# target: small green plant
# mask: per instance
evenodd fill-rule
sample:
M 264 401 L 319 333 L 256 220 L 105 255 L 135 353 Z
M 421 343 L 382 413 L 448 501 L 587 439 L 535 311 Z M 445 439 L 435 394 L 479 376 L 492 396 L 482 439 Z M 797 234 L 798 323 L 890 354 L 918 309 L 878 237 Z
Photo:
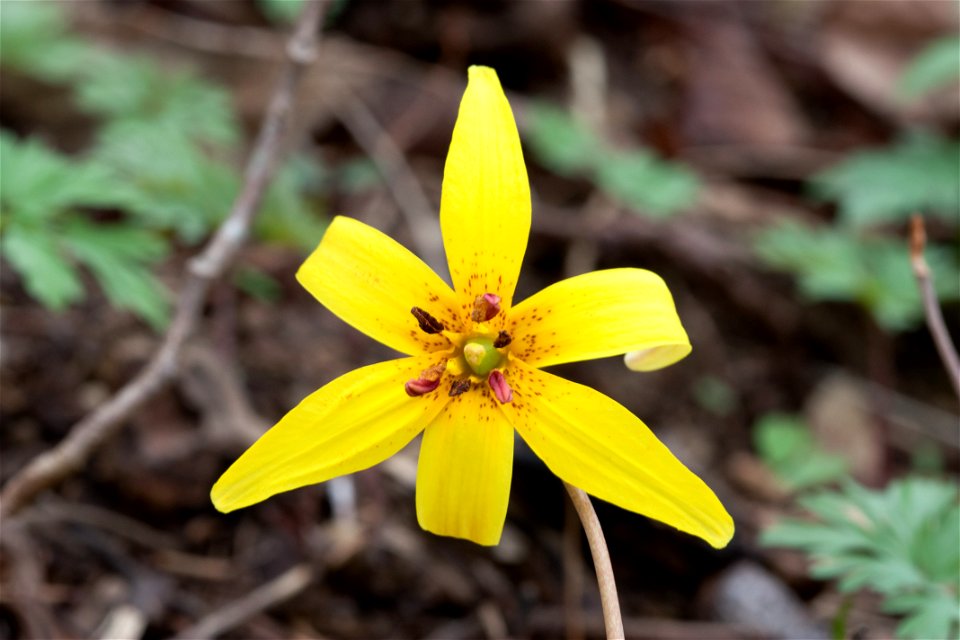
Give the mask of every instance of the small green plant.
M 632 210 L 657 218 L 667 218 L 694 203 L 699 187 L 698 179 L 690 170 L 677 163 L 665 161 L 642 149 L 626 151 L 614 149 L 565 111 L 547 104 L 535 104 L 528 111 L 526 134 L 528 144 L 544 167 L 562 176 L 584 178 L 594 183 L 600 190 Z
M 929 44 L 911 63 L 900 79 L 899 87 L 901 95 L 908 99 L 915 99 L 929 92 L 957 82 L 960 77 L 960 34 L 954 34 L 936 40 Z
M 812 192 L 822 199 L 837 201 L 840 221 L 855 228 L 905 220 L 913 213 L 921 211 L 926 215 L 939 216 L 949 223 L 955 223 L 960 206 L 960 141 L 947 139 L 931 133 L 915 132 L 889 147 L 854 153 L 837 165 L 813 178 Z
M 872 235 L 859 235 L 842 228 L 813 229 L 788 220 L 758 234 L 754 247 L 757 254 L 767 265 L 795 274 L 802 293 L 813 301 L 826 300 L 857 303 L 872 314 L 882 327 L 895 331 L 912 328 L 922 321 L 923 311 L 920 295 L 910 267 L 907 247 L 903 240 Z M 926 253 L 941 300 L 955 300 L 960 294 L 955 286 L 957 265 L 952 253 L 944 247 L 930 246 Z
M 843 479 L 848 477 L 848 465 L 841 456 L 827 453 L 818 447 L 811 432 L 803 420 L 795 416 L 771 412 L 758 421 L 753 430 L 755 448 L 766 465 L 773 471 L 786 487 L 794 491 L 800 491 Z
M 763 533 L 761 540 L 764 545 L 800 549 L 812 556 L 811 576 L 820 579 L 837 579 L 837 589 L 846 594 L 868 588 L 882 595 L 884 611 L 905 616 L 896 631 L 900 638 L 943 639 L 960 637 L 960 511 L 956 484 L 950 481 L 910 477 L 893 482 L 881 492 L 867 489 L 851 481 L 838 491 L 825 491 L 801 497 L 799 503 L 814 518 L 810 520 L 785 520 Z
M 77 265 L 85 266 L 97 281 L 109 300 L 118 307 L 131 310 L 158 328 L 165 324 L 169 313 L 166 292 L 149 270 L 168 252 L 165 241 L 154 233 L 131 224 L 129 220 L 98 222 L 87 213 L 87 209 L 116 209 L 126 206 L 128 193 L 116 175 L 104 164 L 61 156 L 35 140 L 20 141 L 5 132 L 0 132 L 0 219 L 2 223 L 0 246 L 3 255 L 21 276 L 27 291 L 50 309 L 60 310 L 84 297 L 84 287 L 77 271 Z
M 226 215 L 243 182 L 236 164 L 243 138 L 228 92 L 190 70 L 165 68 L 147 56 L 121 56 L 78 38 L 70 32 L 58 3 L 22 2 L 4 4 L 0 35 L 3 68 L 69 88 L 76 108 L 98 119 L 91 147 L 76 157 L 64 156 L 34 140 L 22 141 L 3 133 L 2 235 L 0 250 L 23 279 L 26 290 L 50 309 L 59 310 L 82 299 L 85 292 L 75 267 L 86 266 L 114 305 L 133 311 L 159 329 L 169 315 L 166 293 L 149 271 L 167 254 L 170 235 L 189 245 L 202 241 Z M 302 156 L 282 166 L 265 197 L 255 231 L 261 239 L 310 250 L 326 225 L 305 196 L 325 178 L 319 164 Z

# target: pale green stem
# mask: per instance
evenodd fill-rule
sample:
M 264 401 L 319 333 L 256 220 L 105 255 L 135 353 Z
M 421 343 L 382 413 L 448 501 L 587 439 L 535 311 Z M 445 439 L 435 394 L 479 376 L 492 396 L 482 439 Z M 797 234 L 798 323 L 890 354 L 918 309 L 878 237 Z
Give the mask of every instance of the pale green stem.
M 588 495 L 582 490 L 567 483 L 564 484 L 573 503 L 585 531 L 595 567 L 601 599 L 607 640 L 623 640 L 624 633 L 615 580 L 608 550 L 600 524 Z

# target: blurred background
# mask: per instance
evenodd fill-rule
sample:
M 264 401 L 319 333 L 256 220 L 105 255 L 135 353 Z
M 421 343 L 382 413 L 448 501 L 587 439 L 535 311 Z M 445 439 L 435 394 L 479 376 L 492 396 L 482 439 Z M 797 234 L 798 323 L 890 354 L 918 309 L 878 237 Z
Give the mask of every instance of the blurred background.
M 319 306 L 292 277 L 334 214 L 355 216 L 398 239 L 444 273 L 437 215 L 443 163 L 470 63 L 495 67 L 517 116 L 534 198 L 533 230 L 517 294 L 520 299 L 561 278 L 604 267 L 650 268 L 667 280 L 694 346 L 693 355 L 660 373 L 629 373 L 619 358 L 553 368 L 561 375 L 597 388 L 629 408 L 716 491 L 736 520 L 737 536 L 724 551 L 597 500 L 618 581 L 627 634 L 630 638 L 956 638 L 960 574 L 957 401 L 926 326 L 906 240 L 910 213 L 923 212 L 928 238 L 926 252 L 950 331 L 958 335 L 960 203 L 960 5 L 952 0 L 688 2 L 629 0 L 332 0 L 317 59 L 303 78 L 283 159 L 246 248 L 207 300 L 202 324 L 183 352 L 181 374 L 74 473 L 2 523 L 0 638 L 595 638 L 604 635 L 592 564 L 561 484 L 518 439 L 508 520 L 502 542 L 490 549 L 425 533 L 417 527 L 413 497 L 417 443 L 382 465 L 342 480 L 295 491 L 227 516 L 215 512 L 207 497 L 212 482 L 254 438 L 309 392 L 352 369 L 393 355 Z M 4 0 L 0 5 L 0 303 L 0 440 L 4 483 L 141 370 L 161 342 L 188 264 L 230 209 L 246 158 L 282 64 L 285 39 L 302 6 L 301 0 Z

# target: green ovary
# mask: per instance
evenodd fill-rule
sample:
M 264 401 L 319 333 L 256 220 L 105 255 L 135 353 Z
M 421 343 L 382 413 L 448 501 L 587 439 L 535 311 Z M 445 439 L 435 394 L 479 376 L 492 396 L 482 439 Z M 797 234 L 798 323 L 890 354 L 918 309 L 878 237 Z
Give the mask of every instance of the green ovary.
M 500 365 L 503 358 L 500 352 L 493 345 L 493 339 L 485 337 L 475 337 L 470 339 L 464 344 L 463 351 L 463 358 L 467 365 L 474 374 L 480 377 L 486 377 L 489 373 Z

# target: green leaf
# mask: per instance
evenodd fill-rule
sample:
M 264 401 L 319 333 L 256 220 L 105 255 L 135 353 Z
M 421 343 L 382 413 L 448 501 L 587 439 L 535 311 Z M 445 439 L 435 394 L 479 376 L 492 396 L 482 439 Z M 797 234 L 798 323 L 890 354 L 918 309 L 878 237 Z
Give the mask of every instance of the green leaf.
M 282 25 L 292 24 L 299 15 L 304 5 L 304 0 L 257 0 L 257 3 L 263 13 L 271 22 Z
M 960 35 L 956 34 L 940 38 L 929 44 L 910 64 L 908 68 L 900 78 L 899 91 L 905 98 L 914 99 L 934 90 L 956 82 L 960 77 Z
M 545 167 L 557 174 L 570 177 L 591 171 L 604 152 L 603 143 L 595 134 L 564 110 L 546 103 L 533 103 L 527 112 L 526 141 L 527 145 Z
M 177 131 L 188 138 L 223 145 L 234 144 L 239 138 L 239 129 L 233 112 L 229 94 L 221 88 L 189 71 L 165 69 L 149 58 L 116 56 L 104 54 L 76 85 L 76 98 L 79 106 L 87 112 L 110 120 L 112 125 L 131 121 Z
M 6 2 L 0 4 L 0 57 L 3 65 L 51 82 L 66 81 L 87 65 L 92 50 L 89 46 L 67 33 L 67 22 L 62 10 L 62 3 L 34 1 Z
M 814 177 L 811 186 L 814 194 L 824 199 L 838 201 L 841 221 L 856 227 L 903 221 L 916 212 L 942 217 L 946 222 L 955 224 L 957 213 L 960 209 L 960 141 L 947 139 L 928 134 L 916 133 L 889 147 L 852 154 L 837 165 Z
M 367 157 L 362 157 L 346 162 L 339 166 L 332 179 L 343 189 L 350 194 L 360 193 L 376 187 L 382 183 L 383 179 L 379 172 L 375 163 Z
M 322 167 L 304 156 L 291 158 L 277 173 L 265 197 L 262 214 L 257 222 L 255 229 L 258 236 L 266 241 L 295 247 L 307 252 L 315 248 L 327 226 L 328 221 L 322 217 L 312 208 L 304 197 L 304 193 L 319 184 L 323 174 Z
M 152 124 L 127 121 L 104 128 L 94 153 L 98 161 L 110 167 L 120 175 L 127 190 L 127 209 L 151 228 L 173 230 L 188 243 L 197 243 L 225 216 L 240 186 L 240 176 L 234 168 L 205 154 L 203 150 L 180 131 L 167 124 Z
M 904 240 L 879 237 L 860 237 L 850 230 L 841 228 L 811 229 L 787 220 L 758 234 L 754 244 L 755 253 L 768 265 L 790 273 L 797 277 L 801 292 L 811 300 L 831 300 L 857 303 L 872 313 L 881 326 L 892 331 L 906 330 L 922 321 L 923 313 L 920 295 L 910 266 L 907 246 Z M 929 246 L 926 254 L 941 301 L 955 299 L 960 295 L 956 287 L 957 264 L 952 252 L 941 246 Z
M 601 158 L 597 168 L 596 179 L 598 186 L 617 200 L 637 211 L 658 218 L 666 218 L 693 204 L 699 188 L 699 181 L 693 173 L 681 165 L 657 159 L 645 150 L 620 153 L 608 153 Z
M 55 152 L 36 140 L 19 140 L 4 131 L 0 133 L 0 172 L 4 178 L 0 182 L 0 200 L 5 210 L 15 211 L 18 216 L 32 220 L 51 219 L 68 207 L 85 206 L 111 207 L 123 201 L 123 189 L 116 176 L 105 166 L 98 163 L 72 159 Z
M 753 432 L 755 445 L 761 457 L 786 486 L 794 490 L 800 490 L 828 483 L 846 477 L 848 472 L 848 465 L 842 457 L 823 452 L 817 447 L 812 435 L 804 422 L 797 417 L 776 413 L 771 413 L 764 416 L 755 426 Z
M 166 255 L 166 244 L 156 236 L 144 230 L 116 225 L 94 225 L 77 218 L 70 221 L 63 231 L 63 241 L 78 261 L 88 267 L 113 305 L 130 310 L 145 320 L 157 330 L 162 329 L 169 320 L 169 306 L 166 290 L 150 272 L 148 265 Z
M 957 606 L 957 594 L 960 590 L 960 507 L 956 482 L 913 477 L 893 482 L 883 491 L 870 490 L 850 482 L 839 492 L 824 492 L 802 498 L 801 503 L 816 520 L 784 520 L 762 534 L 761 542 L 766 545 L 799 548 L 813 555 L 811 575 L 821 578 L 837 578 L 840 592 L 849 592 L 867 588 L 884 595 L 884 610 L 908 616 L 898 628 L 898 636 L 908 638 L 938 638 L 957 637 L 960 611 Z
M 256 299 L 270 303 L 278 301 L 282 292 L 282 287 L 274 278 L 260 269 L 245 267 L 237 270 L 234 277 L 234 284 L 240 289 Z
M 13 223 L 5 225 L 0 244 L 3 255 L 19 274 L 28 293 L 46 307 L 55 311 L 61 311 L 73 303 L 83 298 L 84 292 L 83 286 L 74 268 L 65 257 L 53 232 L 42 227 L 30 226 Z
M 692 389 L 694 398 L 699 405 L 714 414 L 720 416 L 727 416 L 734 410 L 738 402 L 738 396 L 736 390 L 722 379 L 711 375 L 703 375 L 696 380 Z

